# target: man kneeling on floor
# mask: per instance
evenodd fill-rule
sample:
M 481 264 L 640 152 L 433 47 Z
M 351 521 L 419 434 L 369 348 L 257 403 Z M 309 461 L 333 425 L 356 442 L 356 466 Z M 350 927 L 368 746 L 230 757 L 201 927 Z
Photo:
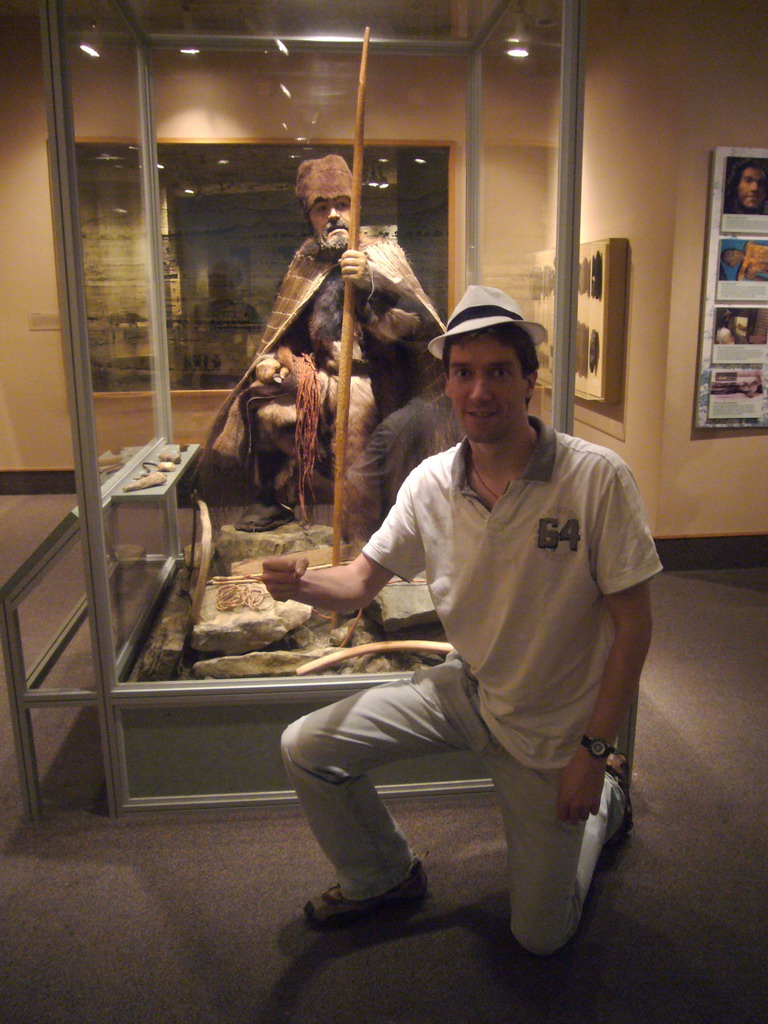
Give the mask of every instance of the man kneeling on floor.
M 338 883 L 308 903 L 304 912 L 316 924 L 338 924 L 390 904 L 423 898 L 427 885 L 424 870 L 366 774 L 377 765 L 440 751 L 472 750 L 483 759 L 499 799 L 507 840 L 512 933 L 527 950 L 546 956 L 573 936 L 601 849 L 631 828 L 627 761 L 611 747 L 634 698 L 651 637 L 650 580 L 661 568 L 632 474 L 612 451 L 555 431 L 526 412 L 537 378 L 536 346 L 547 337 L 542 325 L 525 321 L 516 302 L 497 289 L 472 285 L 454 311 L 445 334 L 431 341 L 429 351 L 444 362 L 447 392 L 466 437 L 458 446 L 424 461 L 407 477 L 385 522 L 351 564 L 314 571 L 297 555 L 264 559 L 264 580 L 273 596 L 338 612 L 365 606 L 393 576 L 409 580 L 425 572 L 433 601 L 454 650 L 442 665 L 417 671 L 410 681 L 377 685 L 294 722 L 283 734 L 284 763 L 317 839 L 336 870 Z

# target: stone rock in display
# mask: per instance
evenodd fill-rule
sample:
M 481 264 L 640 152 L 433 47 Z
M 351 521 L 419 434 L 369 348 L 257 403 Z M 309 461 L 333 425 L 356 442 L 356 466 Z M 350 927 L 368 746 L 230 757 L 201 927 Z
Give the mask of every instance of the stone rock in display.
M 364 644 L 376 642 L 385 639 L 379 626 L 372 629 L 372 625 L 364 616 L 355 625 L 351 638 L 347 645 L 355 647 Z M 329 633 L 328 642 L 330 648 L 340 647 L 345 643 L 354 620 L 350 618 L 342 625 Z
M 213 678 L 236 678 L 293 676 L 297 668 L 324 654 L 324 648 L 306 651 L 291 650 L 258 651 L 236 656 L 227 656 L 202 660 L 196 663 L 193 668 L 193 676 L 198 679 Z
M 410 582 L 388 584 L 381 590 L 368 609 L 368 613 L 373 620 L 380 623 L 386 633 L 391 634 L 417 627 L 432 625 L 439 621 L 426 583 Z
M 199 622 L 189 636 L 190 582 L 187 565 L 181 566 L 130 677 L 135 680 L 292 677 L 297 669 L 343 645 L 352 648 L 384 640 L 445 640 L 444 634 L 425 584 L 396 581 L 386 586 L 361 617 L 349 614 L 335 620 L 298 602 L 276 602 L 267 594 L 259 608 L 238 603 L 262 588 L 257 582 L 231 580 L 219 586 L 209 583 L 206 588 Z M 301 551 L 315 564 L 330 562 L 331 527 L 289 523 L 266 533 L 254 534 L 223 526 L 217 547 L 214 575 L 258 574 L 263 556 Z M 323 676 L 410 671 L 426 663 L 433 664 L 441 658 L 393 649 L 385 654 L 355 655 L 318 673 Z M 115 553 L 121 573 L 146 572 L 144 549 L 124 544 Z M 342 547 L 341 558 L 348 559 L 357 554 Z M 222 604 L 231 604 L 227 610 L 218 610 L 219 597 Z M 226 586 L 233 587 L 228 599 Z
M 284 602 L 270 601 L 264 608 L 252 609 L 243 605 L 222 611 L 217 608 L 218 586 L 209 585 L 203 598 L 200 619 L 193 631 L 191 645 L 196 651 L 235 655 L 258 651 L 282 639 L 290 632 L 307 623 L 314 612 L 310 606 L 291 601 Z
M 332 544 L 333 536 L 333 527 L 303 524 L 292 522 L 264 533 L 249 533 L 237 530 L 231 525 L 224 525 L 221 529 L 215 546 L 216 553 L 226 575 L 232 574 L 232 564 L 248 560 L 259 560 L 269 556 L 276 556 Z
M 321 641 L 317 634 L 310 628 L 306 625 L 302 625 L 291 632 L 286 638 L 290 650 L 303 650 L 316 648 L 320 645 Z

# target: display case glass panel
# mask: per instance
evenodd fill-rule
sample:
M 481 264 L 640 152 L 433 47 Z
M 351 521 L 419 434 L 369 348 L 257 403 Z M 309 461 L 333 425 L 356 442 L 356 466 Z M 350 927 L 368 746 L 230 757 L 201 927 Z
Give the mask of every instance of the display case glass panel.
M 144 191 L 144 164 L 152 157 L 142 149 L 138 49 L 118 11 L 104 0 L 93 0 L 85 7 L 67 8 L 67 53 L 72 93 L 72 107 L 76 145 L 78 198 L 85 276 L 85 292 L 97 439 L 99 454 L 140 448 L 157 436 L 154 415 L 156 384 L 155 348 L 150 317 L 150 241 Z
M 167 559 L 168 540 L 164 509 L 156 504 L 117 503 L 111 506 L 105 518 L 105 534 L 110 584 L 110 595 L 115 652 L 118 656 L 146 615 L 148 603 L 153 598 L 159 576 Z
M 532 254 L 556 247 L 562 5 L 436 0 L 321 4 L 213 2 L 203 5 L 91 2 L 83 19 L 63 0 L 50 2 L 66 12 L 83 260 L 90 356 L 93 388 L 76 400 L 95 400 L 97 452 L 134 453 L 126 476 L 101 490 L 86 486 L 84 537 L 91 557 L 100 680 L 95 692 L 111 806 L 118 813 L 150 806 L 206 806 L 286 795 L 275 752 L 279 729 L 301 709 L 409 672 L 419 664 L 406 652 L 385 660 L 365 651 L 325 676 L 315 662 L 320 649 L 393 637 L 442 644 L 442 630 L 423 580 L 389 586 L 367 621 L 325 621 L 312 612 L 279 636 L 254 642 L 248 628 L 222 626 L 222 617 L 252 606 L 250 592 L 228 604 L 220 585 L 258 575 L 257 561 L 235 519 L 214 518 L 215 550 L 206 562 L 203 513 L 185 566 L 179 554 L 179 515 L 171 485 L 142 497 L 123 487 L 161 448 L 158 407 L 172 400 L 176 441 L 203 442 L 222 404 L 263 343 L 275 291 L 309 229 L 291 194 L 301 160 L 331 153 L 350 158 L 363 29 L 369 24 L 376 44 L 369 54 L 362 223 L 374 236 L 399 242 L 438 319 L 444 319 L 471 280 L 503 288 L 520 301 L 527 316 L 538 284 Z M 298 516 L 288 550 L 331 548 L 328 494 L 312 493 L 310 517 Z M 155 142 L 143 148 L 150 135 L 148 66 L 123 13 L 133 13 L 151 50 L 159 169 L 154 180 Z M 190 618 L 201 579 L 218 633 Z M 400 790 L 422 784 L 444 788 L 439 769 L 428 765 L 425 775 L 387 780 Z M 164 289 L 171 357 L 155 337 L 154 310 Z M 447 784 L 485 785 L 474 764 L 449 766 Z M 395 494 L 377 478 L 370 488 L 383 515 Z M 510 56 L 511 39 L 526 35 L 528 58 Z M 259 478 L 274 483 L 297 467 L 283 463 Z M 420 449 L 397 466 L 403 474 L 428 451 Z M 262 784 L 250 764 L 251 752 L 270 777 Z M 379 453 L 388 458 L 397 441 L 385 433 Z M 158 180 L 158 220 L 146 200 Z M 373 437 L 386 414 L 365 423 Z M 291 438 L 274 447 L 292 458 Z M 430 404 L 425 418 L 433 430 L 436 417 Z M 403 390 L 396 412 L 410 403 Z M 164 266 L 153 257 L 163 245 Z M 263 451 L 249 438 L 246 451 Z
M 91 645 L 87 622 L 86 591 L 82 548 L 79 537 L 75 535 L 62 549 L 59 559 L 48 561 L 42 556 L 40 562 L 45 567 L 31 587 L 25 588 L 15 610 L 17 618 L 19 650 L 27 675 L 26 685 L 28 690 L 44 694 L 50 691 L 67 689 L 92 690 L 94 686 Z M 62 522 L 54 535 L 66 533 L 76 517 L 71 512 Z M 67 636 L 66 649 L 55 650 L 58 640 Z
M 315 0 L 260 0 L 259 4 L 246 0 L 208 0 L 203 4 L 181 4 L 157 2 L 153 0 L 134 0 L 133 5 L 146 31 L 153 35 L 174 33 L 197 38 L 198 44 L 207 37 L 305 37 L 309 34 L 322 40 L 360 38 L 365 26 L 370 25 L 378 38 L 406 43 L 417 40 L 444 41 L 472 39 L 498 5 L 497 0 L 387 0 L 386 5 L 368 0 L 336 0 L 319 3 Z
M 558 1 L 541 4 L 511 4 L 483 47 L 481 180 L 482 208 L 480 231 L 480 281 L 503 289 L 518 300 L 526 317 L 544 322 L 551 333 L 553 322 L 556 271 L 554 253 L 556 243 L 562 58 L 562 4 Z M 533 401 L 532 410 L 551 420 L 551 403 L 540 387 Z M 541 353 L 547 364 L 541 377 L 552 382 L 551 347 Z M 552 259 L 544 266 L 538 258 L 540 250 L 551 250 Z
M 229 389 L 237 384 L 258 351 L 280 282 L 307 228 L 295 197 L 296 172 L 302 161 L 337 153 L 352 163 L 351 146 L 307 143 L 160 142 L 158 148 L 162 213 L 165 293 L 171 387 L 175 390 Z M 370 236 L 392 239 L 404 248 L 424 288 L 443 318 L 447 315 L 449 253 L 450 145 L 425 144 L 367 145 L 363 169 L 362 230 Z

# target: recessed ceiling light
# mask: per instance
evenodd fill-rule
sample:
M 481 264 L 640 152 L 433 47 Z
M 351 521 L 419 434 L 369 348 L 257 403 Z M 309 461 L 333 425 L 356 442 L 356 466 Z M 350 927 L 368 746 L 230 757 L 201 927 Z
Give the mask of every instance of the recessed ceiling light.
M 507 51 L 507 54 L 515 58 L 524 58 L 529 55 L 529 51 L 522 47 L 516 47 Z
M 186 55 L 198 55 L 200 52 L 200 50 L 196 48 L 182 48 L 179 52 Z
M 94 58 L 100 57 L 100 53 L 92 46 L 85 43 L 81 43 L 80 46 L 81 51 Z
M 275 40 L 276 45 L 280 52 L 285 55 L 289 55 L 289 51 L 286 45 L 278 37 Z
M 280 83 L 280 88 L 281 90 L 288 99 L 292 98 L 290 90 L 282 83 Z

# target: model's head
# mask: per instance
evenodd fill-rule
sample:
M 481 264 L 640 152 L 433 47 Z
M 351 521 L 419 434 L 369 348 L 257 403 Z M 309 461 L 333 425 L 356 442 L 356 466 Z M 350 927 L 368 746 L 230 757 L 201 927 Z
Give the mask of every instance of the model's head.
M 750 214 L 761 214 L 768 192 L 768 173 L 764 164 L 758 160 L 748 158 L 736 162 L 731 169 L 726 190 L 726 203 L 725 208 L 727 212 Z
M 296 197 L 306 217 L 313 234 L 322 252 L 339 255 L 348 247 L 349 213 L 352 178 L 351 172 L 345 160 L 336 154 L 321 158 L 304 161 L 299 167 L 297 175 Z

